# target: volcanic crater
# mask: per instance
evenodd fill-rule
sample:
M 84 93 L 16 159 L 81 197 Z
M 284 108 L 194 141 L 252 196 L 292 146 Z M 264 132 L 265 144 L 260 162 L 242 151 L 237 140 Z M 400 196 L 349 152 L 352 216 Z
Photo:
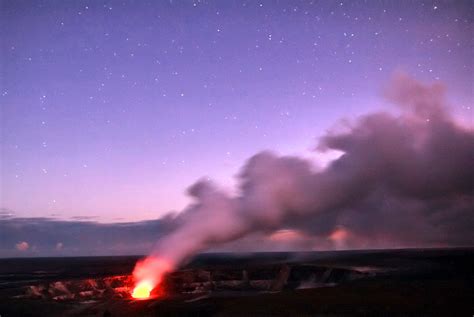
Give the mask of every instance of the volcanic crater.
M 151 297 L 190 297 L 215 294 L 219 296 L 231 295 L 261 292 L 275 292 L 287 289 L 291 290 L 305 288 L 327 287 L 365 277 L 372 276 L 373 272 L 364 272 L 352 269 L 327 267 L 309 264 L 274 264 L 245 267 L 195 268 L 181 270 L 165 275 L 162 283 L 152 292 Z M 129 299 L 134 285 L 134 281 L 132 275 L 115 275 L 103 277 L 44 282 L 25 286 L 23 294 L 18 295 L 19 298 L 30 298 L 49 299 L 61 301 L 74 300 L 94 300 L 108 298 L 118 298 Z

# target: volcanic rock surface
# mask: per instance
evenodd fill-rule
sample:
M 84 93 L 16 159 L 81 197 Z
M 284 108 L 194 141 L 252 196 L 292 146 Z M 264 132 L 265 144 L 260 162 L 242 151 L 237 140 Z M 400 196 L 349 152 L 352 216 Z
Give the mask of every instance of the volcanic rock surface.
M 186 269 L 174 272 L 165 276 L 162 283 L 155 292 L 155 295 L 170 297 L 188 294 L 194 294 L 198 295 L 214 293 L 235 292 L 264 292 L 268 291 L 275 292 L 285 289 L 314 288 L 334 285 L 369 276 L 373 274 L 349 269 L 324 267 L 308 264 L 297 265 L 285 264 L 242 267 L 234 267 Z M 86 300 L 108 298 L 129 298 L 134 285 L 132 275 L 116 275 L 106 277 L 47 282 L 26 286 L 23 294 L 17 297 L 24 298 L 34 298 L 60 300 Z

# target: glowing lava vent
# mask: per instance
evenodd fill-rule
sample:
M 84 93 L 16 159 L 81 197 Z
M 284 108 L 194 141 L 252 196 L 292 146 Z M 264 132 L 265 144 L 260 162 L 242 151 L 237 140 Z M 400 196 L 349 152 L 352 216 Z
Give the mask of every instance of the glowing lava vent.
M 131 295 L 135 299 L 147 299 L 151 297 L 151 293 L 153 290 L 153 298 L 158 295 L 156 290 L 154 290 L 160 283 L 164 274 L 171 271 L 172 266 L 170 265 L 168 261 L 152 256 L 150 256 L 142 260 L 139 260 L 136 265 L 133 272 L 133 276 L 136 284 Z
M 148 299 L 153 288 L 153 284 L 148 281 L 142 281 L 136 285 L 132 293 L 132 297 L 136 299 Z

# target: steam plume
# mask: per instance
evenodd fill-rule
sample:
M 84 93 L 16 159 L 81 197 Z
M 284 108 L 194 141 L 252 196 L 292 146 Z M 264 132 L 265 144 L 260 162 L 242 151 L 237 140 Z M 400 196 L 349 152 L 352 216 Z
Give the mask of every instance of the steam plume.
M 134 274 L 136 279 L 153 278 L 155 284 L 159 282 L 160 274 L 173 269 L 198 252 L 221 243 L 231 241 L 255 232 L 269 233 L 278 229 L 296 229 L 314 237 L 316 241 L 331 243 L 352 247 L 473 245 L 474 241 L 474 185 L 474 134 L 472 129 L 460 127 L 449 113 L 442 84 L 426 85 L 399 73 L 386 90 L 386 97 L 400 109 L 398 116 L 385 112 L 369 114 L 346 126 L 343 130 L 326 134 L 319 141 L 317 151 L 338 150 L 344 154 L 321 170 L 316 170 L 308 161 L 298 157 L 278 156 L 270 152 L 260 152 L 247 161 L 239 176 L 239 195 L 230 196 L 208 181 L 200 181 L 189 188 L 188 192 L 195 201 L 175 218 L 176 229 L 160 240 L 149 257 L 137 265 Z

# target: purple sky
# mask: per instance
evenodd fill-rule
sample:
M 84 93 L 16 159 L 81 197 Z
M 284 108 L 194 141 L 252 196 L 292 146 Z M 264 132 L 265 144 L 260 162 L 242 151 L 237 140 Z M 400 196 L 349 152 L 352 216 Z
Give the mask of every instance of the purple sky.
M 154 219 L 171 210 L 180 210 L 186 203 L 185 188 L 205 175 L 230 187 L 233 177 L 247 157 L 264 148 L 281 153 L 317 157 L 311 150 L 317 137 L 342 117 L 350 117 L 385 107 L 380 91 L 395 71 L 402 70 L 421 81 L 443 81 L 449 88 L 449 98 L 458 117 L 472 124 L 473 77 L 472 1 L 370 1 L 370 6 L 364 1 L 205 1 L 23 1 L 1 0 L 0 22 L 1 54 L 1 206 L 17 217 L 56 217 L 64 219 L 89 219 L 106 222 Z

